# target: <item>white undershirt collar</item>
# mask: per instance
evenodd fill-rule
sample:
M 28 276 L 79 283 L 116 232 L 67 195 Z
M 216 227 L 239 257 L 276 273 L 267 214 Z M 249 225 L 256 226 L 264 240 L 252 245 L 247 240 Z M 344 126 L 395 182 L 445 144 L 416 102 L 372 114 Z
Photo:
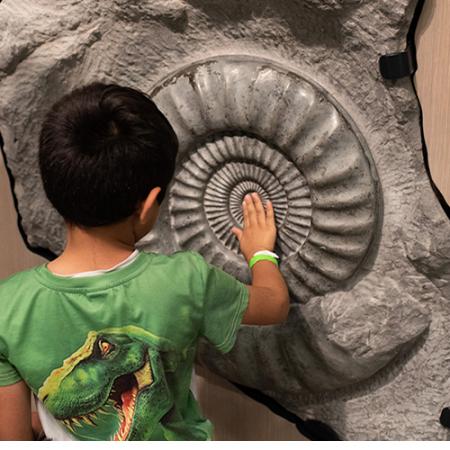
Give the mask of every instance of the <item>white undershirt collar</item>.
M 132 263 L 137 257 L 139 253 L 139 249 L 135 249 L 127 258 L 110 268 L 106 269 L 98 269 L 100 270 L 82 272 L 66 275 L 59 274 L 52 272 L 55 276 L 56 275 L 60 277 L 72 278 L 87 277 L 94 276 L 120 269 L 125 267 Z

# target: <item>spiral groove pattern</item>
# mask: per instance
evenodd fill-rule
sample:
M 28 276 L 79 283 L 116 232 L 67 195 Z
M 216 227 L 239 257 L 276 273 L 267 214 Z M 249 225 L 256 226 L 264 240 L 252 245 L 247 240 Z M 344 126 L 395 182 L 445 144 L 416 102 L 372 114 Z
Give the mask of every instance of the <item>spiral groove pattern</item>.
M 204 219 L 203 214 L 216 238 L 227 248 L 237 253 L 239 249 L 238 241 L 231 232 L 231 227 L 235 225 L 242 226 L 242 204 L 245 194 L 258 191 L 264 201 L 271 200 L 273 204 L 278 231 L 278 245 L 281 252 L 287 256 L 297 251 L 306 238 L 311 224 L 311 202 L 307 183 L 298 169 L 281 154 L 264 143 L 246 136 L 227 136 L 207 144 L 196 150 L 177 175 L 171 193 L 171 209 L 175 229 L 183 229 L 177 234 L 182 248 L 195 236 L 198 224 Z M 184 180 L 194 177 L 205 182 L 187 186 Z M 195 221 L 193 228 L 186 229 L 181 225 L 187 220 Z M 189 196 L 188 208 L 184 207 L 186 196 Z M 198 157 L 204 164 L 196 164 Z M 199 212 L 193 215 L 193 211 Z

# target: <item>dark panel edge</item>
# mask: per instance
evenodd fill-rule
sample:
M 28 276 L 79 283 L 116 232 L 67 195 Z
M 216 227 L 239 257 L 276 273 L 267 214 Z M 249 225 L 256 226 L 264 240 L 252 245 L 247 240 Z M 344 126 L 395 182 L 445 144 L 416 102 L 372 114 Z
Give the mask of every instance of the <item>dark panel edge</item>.
M 22 239 L 26 247 L 29 251 L 49 260 L 55 259 L 58 256 L 50 250 L 46 248 L 38 246 L 33 246 L 29 244 L 28 238 L 23 227 L 22 221 L 22 217 L 19 211 L 18 202 L 14 189 L 15 183 L 14 177 L 8 163 L 7 155 L 4 149 L 4 142 L 0 129 L 0 152 L 2 156 L 6 170 L 7 175 L 9 183 L 11 195 L 13 200 L 14 207 L 17 215 L 17 220 L 16 222 Z

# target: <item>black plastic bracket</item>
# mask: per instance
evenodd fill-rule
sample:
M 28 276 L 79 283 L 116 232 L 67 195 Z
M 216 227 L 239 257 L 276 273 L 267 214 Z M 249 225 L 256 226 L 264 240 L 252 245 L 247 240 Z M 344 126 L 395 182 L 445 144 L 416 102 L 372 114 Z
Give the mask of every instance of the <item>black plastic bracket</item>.
M 417 68 L 417 65 L 414 53 L 408 45 L 406 51 L 402 52 L 383 55 L 379 58 L 379 70 L 384 79 L 397 79 L 410 76 L 414 73 Z
M 446 407 L 441 411 L 440 420 L 441 425 L 446 428 L 450 428 L 450 408 Z

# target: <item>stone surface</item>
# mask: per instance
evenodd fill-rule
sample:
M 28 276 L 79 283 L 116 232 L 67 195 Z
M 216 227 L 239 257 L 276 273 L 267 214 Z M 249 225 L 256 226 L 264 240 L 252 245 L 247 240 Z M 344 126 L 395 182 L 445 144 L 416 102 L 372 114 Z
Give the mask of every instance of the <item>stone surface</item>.
M 288 281 L 293 301 L 287 324 L 270 327 L 241 327 L 236 347 L 224 357 L 204 342 L 198 358 L 212 369 L 230 379 L 261 390 L 301 417 L 319 419 L 331 425 L 343 439 L 445 439 L 449 436 L 438 420 L 442 408 L 450 404 L 450 342 L 448 335 L 450 288 L 450 224 L 432 192 L 422 159 L 418 103 L 410 79 L 384 82 L 378 72 L 378 56 L 402 50 L 416 0 L 321 0 L 251 1 L 185 0 L 146 1 L 42 0 L 38 2 L 4 0 L 0 5 L 0 129 L 8 164 L 15 178 L 15 194 L 29 244 L 60 252 L 64 244 L 62 221 L 44 198 L 37 166 L 37 138 L 42 117 L 53 102 L 74 87 L 99 79 L 133 86 L 151 94 L 175 126 L 181 145 L 177 173 L 156 229 L 140 243 L 147 249 L 168 252 L 187 247 L 202 252 L 206 258 L 245 281 L 249 275 L 227 226 L 240 221 L 239 201 L 249 188 L 275 201 L 279 232 L 278 249 L 283 256 L 282 270 Z

